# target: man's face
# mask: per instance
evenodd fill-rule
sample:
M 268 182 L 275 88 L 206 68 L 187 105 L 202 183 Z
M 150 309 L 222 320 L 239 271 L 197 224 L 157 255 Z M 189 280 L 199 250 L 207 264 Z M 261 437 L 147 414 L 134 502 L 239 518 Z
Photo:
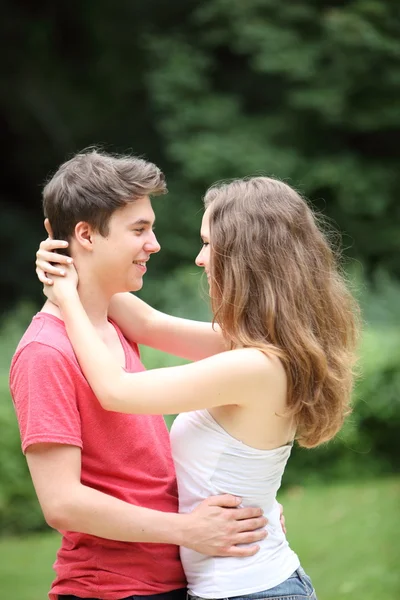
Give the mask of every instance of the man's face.
M 104 237 L 97 233 L 92 234 L 93 240 L 92 267 L 104 290 L 111 294 L 128 291 L 139 291 L 143 285 L 143 277 L 146 271 L 146 264 L 152 254 L 160 250 L 160 246 L 153 231 L 155 217 L 149 197 L 146 196 L 128 204 L 124 207 L 114 212 L 110 219 L 108 236 Z

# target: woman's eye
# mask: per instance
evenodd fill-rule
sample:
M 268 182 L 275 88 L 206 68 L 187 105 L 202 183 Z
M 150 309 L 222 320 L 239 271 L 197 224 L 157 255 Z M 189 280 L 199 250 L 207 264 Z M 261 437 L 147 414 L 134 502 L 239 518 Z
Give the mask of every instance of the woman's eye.
M 209 244 L 209 242 L 203 242 L 203 247 L 207 247 Z

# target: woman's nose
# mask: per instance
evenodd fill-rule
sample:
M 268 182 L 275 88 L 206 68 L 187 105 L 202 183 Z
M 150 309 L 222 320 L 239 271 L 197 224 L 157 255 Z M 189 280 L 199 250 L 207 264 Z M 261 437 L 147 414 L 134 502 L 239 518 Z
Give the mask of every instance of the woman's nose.
M 195 260 L 195 264 L 199 267 L 204 267 L 204 263 L 202 255 L 202 251 L 201 249 L 197 256 Z

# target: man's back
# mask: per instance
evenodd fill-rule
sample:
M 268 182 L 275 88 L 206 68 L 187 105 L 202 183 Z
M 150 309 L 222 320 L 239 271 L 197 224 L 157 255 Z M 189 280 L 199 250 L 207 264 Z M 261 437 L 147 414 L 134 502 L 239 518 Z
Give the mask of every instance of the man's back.
M 34 318 L 18 347 L 12 362 L 10 383 L 21 432 L 23 452 L 32 444 L 53 443 L 76 446 L 82 449 L 81 483 L 132 504 L 167 512 L 177 512 L 177 492 L 168 434 L 161 416 L 127 415 L 104 411 L 93 394 L 81 372 L 61 320 L 47 313 L 39 313 Z M 69 594 L 98 596 L 106 600 L 121 596 L 154 594 L 184 587 L 185 582 L 176 546 L 162 544 L 130 543 L 114 541 L 74 532 L 63 532 L 63 540 L 55 565 L 57 576 L 52 589 L 52 594 Z M 136 345 L 129 345 L 118 330 L 126 358 L 126 370 L 132 372 L 143 371 Z

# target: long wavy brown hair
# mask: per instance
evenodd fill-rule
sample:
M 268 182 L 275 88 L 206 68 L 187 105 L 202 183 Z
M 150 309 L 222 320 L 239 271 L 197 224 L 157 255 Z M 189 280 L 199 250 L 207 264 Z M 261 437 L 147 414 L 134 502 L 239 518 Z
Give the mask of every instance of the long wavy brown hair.
M 296 415 L 298 444 L 311 448 L 331 439 L 342 426 L 345 416 L 349 413 L 359 326 L 358 306 L 349 290 L 346 279 L 339 266 L 339 258 L 323 230 L 318 224 L 318 219 L 301 196 L 286 183 L 266 177 L 255 177 L 212 186 L 206 193 L 204 202 L 210 213 L 211 275 L 211 300 L 214 320 L 220 327 L 231 348 L 244 347 L 256 347 L 279 356 L 286 370 L 288 381 L 287 405 L 289 413 Z

